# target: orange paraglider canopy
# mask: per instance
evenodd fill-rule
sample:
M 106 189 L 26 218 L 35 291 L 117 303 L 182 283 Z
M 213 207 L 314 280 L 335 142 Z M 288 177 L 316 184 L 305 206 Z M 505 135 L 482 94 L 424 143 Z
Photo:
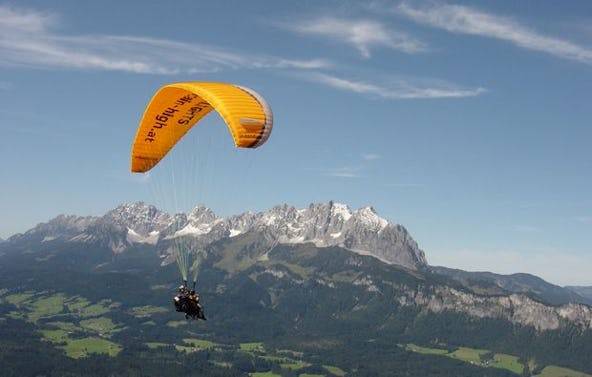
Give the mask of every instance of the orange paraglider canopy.
M 201 82 L 185 82 L 166 85 L 159 89 L 150 102 L 147 107 L 138 128 L 131 152 L 131 172 L 147 172 L 162 160 L 173 147 L 191 128 L 211 111 L 216 110 L 228 126 L 236 146 L 243 148 L 256 148 L 262 145 L 268 138 L 273 128 L 273 116 L 270 107 L 263 97 L 251 89 L 227 83 Z

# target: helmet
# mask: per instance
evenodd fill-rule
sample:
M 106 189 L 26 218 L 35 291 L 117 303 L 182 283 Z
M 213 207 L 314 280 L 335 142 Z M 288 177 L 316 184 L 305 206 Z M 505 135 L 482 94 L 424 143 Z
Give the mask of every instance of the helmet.
M 179 287 L 179 291 L 184 291 L 185 289 L 186 288 L 182 285 L 180 286 Z

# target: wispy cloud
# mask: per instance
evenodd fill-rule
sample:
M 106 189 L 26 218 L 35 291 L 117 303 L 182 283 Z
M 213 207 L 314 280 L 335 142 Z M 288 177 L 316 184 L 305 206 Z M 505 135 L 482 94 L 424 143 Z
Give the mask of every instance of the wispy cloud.
M 583 223 L 591 223 L 592 225 L 592 216 L 580 216 L 576 218 L 577 221 Z
M 366 154 L 362 154 L 362 158 L 367 161 L 371 161 L 380 159 L 380 157 L 378 154 L 372 153 L 364 153 Z
M 361 168 L 351 167 L 342 167 L 338 168 L 331 168 L 327 170 L 327 175 L 332 177 L 343 178 L 357 178 L 361 177 Z
M 351 45 L 365 58 L 370 58 L 372 48 L 386 48 L 407 53 L 419 53 L 427 50 L 427 45 L 423 42 L 403 32 L 392 29 L 387 27 L 381 23 L 373 20 L 360 20 L 342 19 L 331 17 L 324 17 L 316 19 L 277 24 L 280 27 L 300 34 L 311 35 L 329 38 L 339 42 Z
M 525 225 L 517 225 L 519 226 L 514 226 L 513 230 L 514 232 L 527 233 L 540 233 L 541 231 L 541 229 L 537 227 Z
M 525 26 L 510 18 L 488 13 L 466 6 L 431 3 L 425 6 L 419 7 L 414 3 L 402 3 L 394 8 L 397 13 L 422 24 L 456 33 L 475 35 L 494 38 L 506 41 L 523 48 L 542 52 L 568 59 L 592 65 L 592 49 L 578 45 L 569 41 L 544 35 Z
M 0 25 L 3 29 L 12 30 L 19 32 L 25 32 L 33 33 L 42 32 L 51 26 L 57 23 L 58 17 L 54 14 L 33 10 L 19 10 L 11 8 L 5 5 L 0 5 Z
M 419 183 L 387 183 L 386 185 L 387 187 L 400 188 L 410 188 L 423 187 L 426 185 Z
M 331 63 L 323 59 L 301 60 L 293 60 L 272 56 L 248 54 L 213 47 L 208 45 L 184 43 L 170 40 L 129 36 L 97 35 L 62 35 L 53 31 L 59 19 L 56 15 L 30 10 L 24 10 L 0 5 L 0 65 L 39 67 L 40 68 L 68 68 L 94 70 L 108 70 L 158 74 L 209 72 L 231 69 L 285 68 L 312 69 L 329 67 Z
M 422 86 L 416 85 L 410 82 L 404 82 L 398 81 L 387 86 L 386 84 L 381 85 L 335 77 L 331 75 L 322 73 L 312 73 L 306 76 L 311 80 L 322 84 L 346 91 L 389 99 L 423 99 L 450 98 L 473 97 L 485 93 L 485 89 L 480 87 L 471 89 L 463 88 L 459 88 L 452 86 Z

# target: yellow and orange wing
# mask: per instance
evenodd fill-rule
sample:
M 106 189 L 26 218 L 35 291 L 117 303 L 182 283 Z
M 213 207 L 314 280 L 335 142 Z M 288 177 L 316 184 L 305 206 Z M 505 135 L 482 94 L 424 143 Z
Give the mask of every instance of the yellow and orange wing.
M 131 152 L 131 172 L 146 172 L 155 166 L 193 126 L 212 110 L 216 110 L 228 126 L 234 140 L 235 146 L 243 148 L 256 148 L 262 145 L 268 139 L 273 126 L 273 115 L 270 107 L 264 98 L 251 89 L 227 83 L 201 82 L 186 82 L 167 85 L 159 89 L 148 105 L 138 128 Z

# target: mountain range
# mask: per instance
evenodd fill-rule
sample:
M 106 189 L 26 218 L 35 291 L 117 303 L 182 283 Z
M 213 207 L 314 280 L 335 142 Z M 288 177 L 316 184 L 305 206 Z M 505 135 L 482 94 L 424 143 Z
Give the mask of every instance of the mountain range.
M 424 254 L 403 226 L 392 224 L 380 217 L 371 206 L 352 211 L 344 204 L 330 202 L 323 204 L 311 204 L 308 208 L 300 209 L 286 205 L 279 205 L 268 211 L 255 213 L 248 212 L 226 218 L 219 217 L 211 210 L 200 205 L 187 214 L 179 213 L 171 215 L 145 203 L 122 204 L 101 217 L 85 217 L 61 215 L 26 232 L 10 237 L 8 242 L 20 242 L 26 240 L 44 242 L 58 239 L 70 242 L 102 242 L 117 254 L 135 244 L 154 244 L 180 237 L 193 237 L 205 245 L 224 238 L 232 238 L 252 231 L 266 233 L 270 246 L 276 243 L 289 244 L 312 243 L 318 247 L 341 246 L 357 253 L 371 255 L 387 263 L 400 265 L 415 270 L 427 266 Z
M 504 306 L 527 305 L 527 311 L 542 312 L 534 309 L 533 305 L 549 306 L 553 318 L 540 319 L 541 323 L 551 324 L 538 326 L 556 328 L 561 320 L 570 318 L 590 328 L 592 321 L 592 312 L 584 304 L 592 305 L 588 287 L 559 287 L 530 274 L 501 275 L 488 272 L 471 272 L 429 265 L 424 253 L 403 225 L 394 224 L 379 216 L 371 206 L 352 211 L 347 205 L 331 201 L 327 203 L 310 204 L 307 208 L 300 209 L 284 204 L 262 212 L 247 212 L 226 218 L 217 216 L 211 209 L 203 206 L 196 207 L 188 213 L 170 214 L 155 207 L 141 202 L 120 205 L 103 216 L 90 216 L 60 215 L 46 223 L 42 223 L 22 234 L 14 235 L 8 239 L 6 245 L 37 242 L 42 244 L 54 241 L 100 244 L 117 254 L 139 245 L 156 245 L 164 265 L 175 262 L 170 244 L 180 238 L 190 238 L 203 247 L 225 239 L 235 239 L 244 234 L 255 233 L 261 235 L 257 246 L 262 254 L 279 244 L 292 245 L 309 243 L 319 248 L 340 247 L 358 254 L 371 256 L 387 264 L 400 266 L 408 270 L 447 276 L 476 295 L 489 296 L 488 300 L 502 296 L 521 298 L 510 304 L 495 304 L 492 313 L 504 313 Z M 458 297 L 447 289 L 439 291 L 438 295 L 447 294 L 449 298 Z M 452 300 L 449 305 L 452 310 L 462 306 L 456 300 Z M 537 322 L 531 318 L 524 323 Z M 479 316 L 486 314 L 479 310 Z
M 177 283 L 172 245 L 182 239 L 207 252 L 199 276 L 200 291 L 214 322 L 203 325 L 211 336 L 245 341 L 255 334 L 265 342 L 316 352 L 347 365 L 349 361 L 332 352 L 339 349 L 346 353 L 353 352 L 348 342 L 367 348 L 366 339 L 372 339 L 393 354 L 401 352 L 398 345 L 413 342 L 440 347 L 466 345 L 517 354 L 525 360 L 537 360 L 523 365 L 525 369 L 554 363 L 592 372 L 592 363 L 587 356 L 592 349 L 592 304 L 588 287 L 559 287 L 530 274 L 499 275 L 487 272 L 469 272 L 428 264 L 425 254 L 405 228 L 381 218 L 371 206 L 353 210 L 346 205 L 333 202 L 312 204 L 300 209 L 283 204 L 266 211 L 222 217 L 201 205 L 186 213 L 170 214 L 151 205 L 139 202 L 121 205 L 101 216 L 60 215 L 23 233 L 11 236 L 0 245 L 0 312 L 15 313 L 2 300 L 19 303 L 18 292 L 61 292 L 69 301 L 81 296 L 100 302 L 107 297 L 118 304 L 111 307 L 112 317 L 121 321 L 139 308 L 165 301 Z M 34 321 L 43 334 L 52 334 L 57 321 L 47 318 L 48 323 Z M 170 321 L 170 312 L 155 312 L 153 321 Z M 147 328 L 129 335 L 138 342 L 147 336 Z M 74 315 L 57 308 L 56 316 Z M 123 348 L 128 340 L 121 335 Z M 324 342 L 332 346 L 318 348 Z M 50 300 L 44 293 L 40 300 Z M 349 365 L 351 371 L 360 366 Z

